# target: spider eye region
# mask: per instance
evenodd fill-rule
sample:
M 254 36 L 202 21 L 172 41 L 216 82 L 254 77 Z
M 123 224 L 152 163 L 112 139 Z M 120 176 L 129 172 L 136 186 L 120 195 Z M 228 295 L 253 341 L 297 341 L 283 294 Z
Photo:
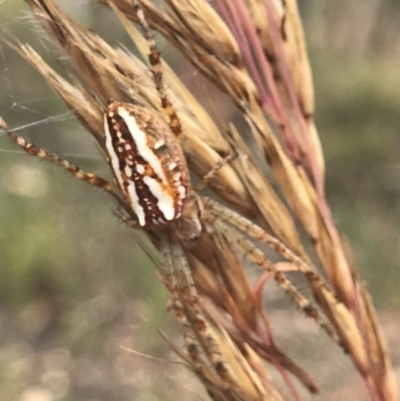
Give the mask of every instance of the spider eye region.
M 106 151 L 116 180 L 126 200 L 137 216 L 141 226 L 146 226 L 154 224 L 164 224 L 181 217 L 183 209 L 188 199 L 191 190 L 188 168 L 182 151 L 177 139 L 173 134 L 168 124 L 154 112 L 139 106 L 117 101 L 111 101 L 106 108 L 104 122 Z

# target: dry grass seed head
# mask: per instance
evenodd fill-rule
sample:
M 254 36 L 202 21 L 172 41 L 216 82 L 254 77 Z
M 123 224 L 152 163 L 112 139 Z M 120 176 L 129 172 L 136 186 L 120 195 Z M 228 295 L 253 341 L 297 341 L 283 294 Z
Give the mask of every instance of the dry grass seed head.
M 301 26 L 295 2 L 286 1 L 286 9 L 273 8 L 279 3 L 265 2 L 268 23 L 258 20 L 253 20 L 261 6 L 260 2 L 247 2 L 249 12 L 240 16 L 244 23 L 252 23 L 261 30 L 260 38 L 263 51 L 278 61 L 265 60 L 261 63 L 271 93 L 271 97 L 263 97 L 244 65 L 249 61 L 242 61 L 243 42 L 229 33 L 225 25 L 206 3 L 198 1 L 190 5 L 186 2 L 169 2 L 175 13 L 162 13 L 148 1 L 141 1 L 150 24 L 182 52 L 217 87 L 231 97 L 249 124 L 256 140 L 261 146 L 272 172 L 292 211 L 307 233 L 329 278 L 335 293 L 322 282 L 316 271 L 303 271 L 308 279 L 317 301 L 343 341 L 364 378 L 382 399 L 396 400 L 396 390 L 383 338 L 379 333 L 374 311 L 367 295 L 361 297 L 356 287 L 339 237 L 331 219 L 321 189 L 323 174 L 323 160 L 317 133 L 312 119 L 313 107 L 313 92 Z M 37 18 L 71 59 L 89 86 L 103 100 L 110 97 L 137 102 L 157 108 L 157 98 L 146 66 L 131 54 L 113 49 L 94 34 L 87 32 L 62 12 L 51 0 L 28 0 Z M 214 188 L 223 199 L 265 227 L 269 227 L 288 247 L 307 260 L 287 208 L 265 180 L 254 182 L 254 175 L 264 176 L 257 166 L 253 164 L 243 144 L 238 142 L 236 150 L 239 155 L 237 162 L 223 168 L 218 175 L 219 184 Z M 229 144 L 202 108 L 186 90 L 172 72 L 164 66 L 169 97 L 177 108 L 187 137 L 186 148 L 190 164 L 201 177 L 229 151 Z M 13 40 L 13 46 L 39 70 L 76 114 L 84 126 L 100 141 L 102 104 L 75 81 L 73 86 L 52 71 L 32 49 Z M 223 281 L 229 295 L 233 286 L 225 276 L 209 274 L 209 269 L 195 268 L 195 277 L 204 288 L 205 294 L 213 294 Z M 196 250 L 196 256 L 188 255 L 190 261 L 197 260 L 199 266 L 214 265 L 215 270 L 223 257 L 212 254 L 219 251 L 209 244 Z M 232 292 L 237 308 L 250 326 L 254 325 L 255 309 L 238 307 L 253 296 L 245 284 L 242 294 Z M 136 19 L 129 0 L 114 0 L 115 5 L 130 19 Z M 216 305 L 229 309 L 224 296 L 215 296 Z M 271 127 L 264 115 L 266 110 L 277 125 Z M 286 150 L 275 137 L 274 133 L 281 133 Z M 272 220 L 273 210 L 278 210 L 283 218 Z M 132 34 L 140 49 L 140 35 Z M 264 354 L 262 342 L 257 349 L 260 356 Z M 233 19 L 228 27 L 231 31 L 237 21 Z M 177 98 L 185 99 L 185 107 L 181 106 Z M 217 387 L 222 400 L 227 395 Z M 246 162 L 253 168 L 243 171 Z M 279 82 L 274 82 L 272 77 L 280 77 Z M 363 317 L 361 321 L 356 318 L 360 312 Z

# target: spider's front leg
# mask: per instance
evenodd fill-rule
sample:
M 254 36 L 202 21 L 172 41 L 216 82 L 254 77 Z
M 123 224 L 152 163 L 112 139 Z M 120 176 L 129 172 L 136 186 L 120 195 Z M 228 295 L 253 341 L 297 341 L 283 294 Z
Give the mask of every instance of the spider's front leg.
M 27 141 L 10 128 L 3 119 L 0 118 L 0 127 L 27 153 L 60 166 L 74 176 L 84 181 L 109 193 L 120 205 L 126 209 L 126 204 L 120 196 L 115 190 L 112 184 L 108 181 L 92 173 L 87 173 L 69 161 L 58 156 L 59 155 L 54 154 Z
M 140 3 L 136 0 L 131 0 L 140 24 L 143 30 L 144 36 L 148 44 L 149 52 L 148 58 L 154 80 L 155 87 L 160 97 L 161 106 L 168 117 L 170 130 L 177 139 L 182 139 L 183 135 L 182 124 L 177 112 L 172 102 L 167 95 L 166 86 L 164 82 L 163 71 L 160 53 L 157 47 L 151 32 L 150 27 Z M 211 168 L 209 172 L 204 176 L 194 190 L 198 192 L 207 185 L 221 168 L 232 160 L 238 156 L 233 152 L 225 156 Z

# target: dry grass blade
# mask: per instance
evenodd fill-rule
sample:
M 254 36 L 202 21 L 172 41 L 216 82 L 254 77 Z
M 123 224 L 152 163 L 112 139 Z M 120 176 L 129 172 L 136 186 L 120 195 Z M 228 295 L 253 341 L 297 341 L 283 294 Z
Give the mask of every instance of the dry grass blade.
M 302 400 L 290 376 L 296 377 L 312 394 L 319 390 L 314 380 L 278 346 L 261 300 L 263 276 L 254 291 L 239 256 L 242 252 L 252 263 L 266 270 L 306 314 L 317 322 L 333 339 L 344 347 L 362 376 L 374 401 L 395 401 L 397 392 L 389 358 L 369 294 L 351 269 L 325 199 L 324 190 L 324 160 L 313 118 L 314 104 L 313 86 L 302 28 L 296 2 L 227 0 L 217 0 L 215 9 L 205 0 L 166 0 L 163 7 L 155 7 L 150 1 L 102 0 L 118 17 L 143 57 L 139 58 L 124 48 L 114 48 L 69 17 L 51 0 L 26 0 L 37 19 L 64 54 L 68 56 L 78 74 L 67 71 L 67 78 L 62 77 L 46 64 L 36 51 L 9 35 L 7 43 L 38 70 L 97 141 L 104 153 L 108 154 L 103 132 L 104 103 L 111 98 L 135 104 L 161 119 L 169 117 L 171 130 L 178 138 L 184 131 L 182 146 L 189 166 L 196 175 L 209 178 L 210 187 L 229 207 L 191 192 L 191 206 L 182 213 L 182 220 L 194 214 L 202 231 L 195 242 L 181 237 L 184 225 L 144 226 L 146 233 L 163 255 L 164 264 L 159 273 L 170 294 L 172 307 L 180 322 L 187 352 L 177 351 L 201 380 L 213 400 L 285 400 L 268 372 L 272 369 L 278 373 L 294 399 Z M 238 129 L 228 120 L 217 125 L 200 102 L 186 88 L 175 73 L 161 60 L 147 28 L 147 22 L 176 48 L 219 90 L 227 95 L 236 106 L 265 159 L 268 175 L 249 149 Z M 61 159 L 19 138 L 4 122 L 0 121 L 1 127 L 27 152 L 44 159 L 54 161 L 76 176 L 111 193 L 130 216 L 124 220 L 133 227 L 137 226 L 135 211 L 115 188 Z M 290 282 L 288 273 L 272 262 L 257 242 L 268 246 L 303 276 L 316 301 L 310 301 Z M 301 224 L 326 274 L 326 280 L 307 252 L 295 224 L 296 219 Z M 145 35 L 131 25 L 130 20 L 141 23 Z M 150 67 L 145 60 L 151 48 Z

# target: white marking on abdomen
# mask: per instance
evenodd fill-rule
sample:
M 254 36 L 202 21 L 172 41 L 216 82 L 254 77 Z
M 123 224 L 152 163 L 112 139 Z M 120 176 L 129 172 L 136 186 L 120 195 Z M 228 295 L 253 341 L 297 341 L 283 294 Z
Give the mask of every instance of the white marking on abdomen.
M 156 149 L 156 150 L 160 148 L 165 145 L 165 141 L 164 140 L 161 140 L 157 141 L 154 145 L 154 149 Z
M 147 176 L 144 176 L 143 179 L 144 183 L 147 185 L 151 192 L 157 199 L 157 205 L 159 209 L 162 213 L 166 221 L 172 221 L 175 217 L 174 199 L 167 193 L 165 193 L 157 180 Z
M 126 166 L 125 169 L 125 173 L 127 177 L 131 178 L 133 173 L 131 168 L 128 166 Z
M 143 174 L 145 171 L 145 167 L 141 164 L 137 163 L 139 164 L 136 164 L 136 170 L 138 174 L 143 175 Z
M 185 199 L 184 198 L 186 195 L 186 188 L 184 186 L 180 185 L 178 187 L 178 191 L 181 198 L 181 199 Z
M 156 155 L 154 154 L 153 150 L 149 148 L 147 141 L 146 133 L 139 128 L 137 124 L 136 119 L 123 107 L 118 107 L 118 113 L 126 124 L 134 142 L 136 146 L 138 154 L 146 161 L 147 161 L 162 182 L 166 183 L 166 178 L 160 161 Z
M 127 189 L 133 204 L 131 205 L 137 216 L 139 221 L 140 226 L 144 227 L 146 224 L 146 216 L 143 207 L 140 205 L 136 190 L 135 185 L 133 181 L 131 181 L 128 186 Z
M 111 165 L 118 183 L 122 191 L 124 194 L 126 190 L 124 184 L 125 182 L 122 177 L 120 167 L 120 162 L 118 156 L 115 151 L 113 147 L 112 140 L 112 136 L 109 130 L 107 118 L 105 118 L 105 124 L 106 148 L 108 152 L 110 159 Z M 133 182 L 130 182 L 128 186 L 128 194 L 131 201 L 131 206 L 138 218 L 140 226 L 145 226 L 145 215 L 144 210 L 140 204 L 135 189 Z

